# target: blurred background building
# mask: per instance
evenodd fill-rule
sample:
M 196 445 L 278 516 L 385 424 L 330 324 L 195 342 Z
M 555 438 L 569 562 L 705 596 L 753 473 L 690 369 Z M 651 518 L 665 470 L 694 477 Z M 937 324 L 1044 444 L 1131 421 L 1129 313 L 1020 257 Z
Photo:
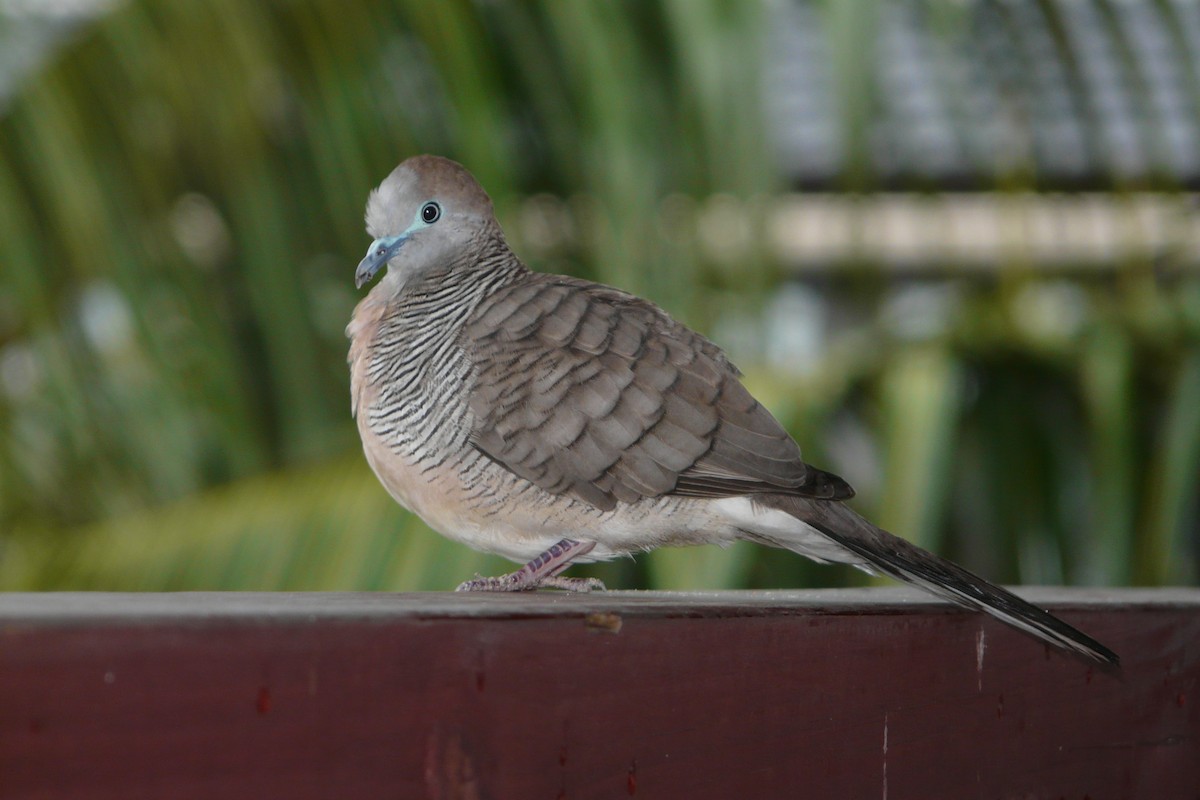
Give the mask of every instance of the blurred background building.
M 582 275 L 646 295 L 726 346 L 754 390 L 795 434 L 812 462 L 840 473 L 860 490 L 856 505 L 880 524 L 1005 582 L 1117 585 L 1196 582 L 1200 512 L 1200 5 L 1190 0 L 663 0 L 659 2 L 445 2 L 0 0 L 0 589 L 447 589 L 467 575 L 505 567 L 438 537 L 393 504 L 365 467 L 349 412 L 343 329 L 357 298 L 351 275 L 368 242 L 361 223 L 365 195 L 404 156 L 433 151 L 464 162 L 491 192 L 514 247 L 534 268 Z M 590 569 L 617 588 L 832 585 L 867 580 L 855 573 L 741 545 L 672 551 Z

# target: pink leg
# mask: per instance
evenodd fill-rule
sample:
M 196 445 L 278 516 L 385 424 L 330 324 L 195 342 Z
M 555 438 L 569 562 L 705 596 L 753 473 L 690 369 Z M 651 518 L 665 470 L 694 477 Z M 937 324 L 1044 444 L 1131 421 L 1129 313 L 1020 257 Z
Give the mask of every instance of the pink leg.
M 603 583 L 593 578 L 568 578 L 558 576 L 574 559 L 589 552 L 596 546 L 596 542 L 580 542 L 568 539 L 563 539 L 519 569 L 511 573 L 495 577 L 478 576 L 459 585 L 455 591 L 481 591 L 504 592 L 533 590 L 539 588 L 555 588 L 571 591 L 586 592 L 605 589 Z

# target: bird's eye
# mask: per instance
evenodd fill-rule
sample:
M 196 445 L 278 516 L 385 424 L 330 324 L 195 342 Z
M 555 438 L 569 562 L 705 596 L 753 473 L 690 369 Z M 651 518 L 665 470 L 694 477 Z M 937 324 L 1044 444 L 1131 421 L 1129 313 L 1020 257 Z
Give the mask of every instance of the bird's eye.
M 441 215 L 441 210 L 439 205 L 435 202 L 428 202 L 421 208 L 421 219 L 427 224 L 431 224 L 437 221 Z

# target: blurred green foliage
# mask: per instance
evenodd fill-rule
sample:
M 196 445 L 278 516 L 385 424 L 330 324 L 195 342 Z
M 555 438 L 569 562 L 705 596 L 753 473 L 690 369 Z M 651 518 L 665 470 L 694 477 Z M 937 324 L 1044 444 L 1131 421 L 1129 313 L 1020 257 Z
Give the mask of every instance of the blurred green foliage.
M 515 248 L 541 269 L 574 272 L 648 296 L 697 327 L 709 330 L 730 307 L 755 312 L 783 278 L 783 268 L 752 243 L 733 267 L 708 257 L 694 230 L 670 236 L 674 194 L 701 201 L 718 192 L 755 202 L 783 190 L 764 131 L 760 71 L 764 17 L 759 4 L 716 0 L 527 3 L 145 2 L 125 3 L 93 23 L 20 89 L 0 124 L 0 589 L 439 589 L 506 566 L 437 537 L 390 501 L 360 457 L 349 409 L 343 329 L 356 299 L 352 272 L 367 242 L 361 223 L 365 195 L 400 159 L 419 152 L 437 152 L 465 162 L 492 193 Z M 1165 280 L 1148 264 L 1131 263 L 1083 287 L 1085 317 L 1065 335 L 1031 328 L 1021 307 L 1041 278 L 1018 264 L 966 289 L 947 329 L 919 340 L 897 331 L 881 312 L 891 278 L 866 264 L 828 292 L 864 320 L 801 379 L 745 363 L 751 386 L 795 433 L 813 462 L 842 471 L 861 490 L 858 505 L 883 525 L 1003 580 L 1113 584 L 1194 581 L 1200 457 L 1200 285 L 1194 276 Z M 741 545 L 662 552 L 589 570 L 618 587 L 706 588 L 801 585 L 859 580 L 852 573 Z M 553 247 L 531 247 L 538 229 L 523 220 L 524 199 L 541 193 L 566 199 L 574 235 Z M 831 3 L 830 23 L 848 36 L 866 24 L 849 3 Z M 858 104 L 846 103 L 847 140 L 867 146 Z M 852 46 L 838 49 L 847 83 L 862 80 Z M 870 176 L 855 170 L 847 185 L 869 191 Z

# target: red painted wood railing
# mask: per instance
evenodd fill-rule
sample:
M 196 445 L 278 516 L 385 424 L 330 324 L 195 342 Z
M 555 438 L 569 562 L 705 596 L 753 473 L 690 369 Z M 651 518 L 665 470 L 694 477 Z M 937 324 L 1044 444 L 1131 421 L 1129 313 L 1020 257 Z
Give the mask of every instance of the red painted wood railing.
M 1194 798 L 1200 790 L 1200 590 L 1119 591 L 1031 590 L 1024 592 L 1119 652 L 1125 664 L 1120 674 L 1104 674 L 987 619 L 901 589 L 889 590 L 699 594 L 611 593 L 594 595 L 84 594 L 0 595 L 0 798 L 788 798 Z

